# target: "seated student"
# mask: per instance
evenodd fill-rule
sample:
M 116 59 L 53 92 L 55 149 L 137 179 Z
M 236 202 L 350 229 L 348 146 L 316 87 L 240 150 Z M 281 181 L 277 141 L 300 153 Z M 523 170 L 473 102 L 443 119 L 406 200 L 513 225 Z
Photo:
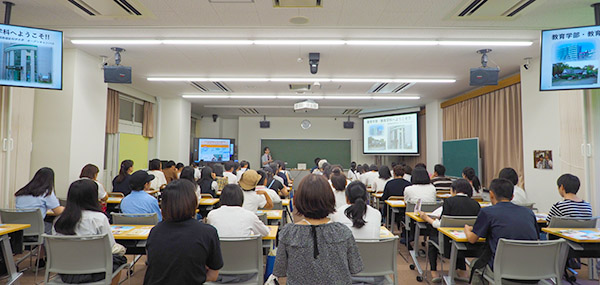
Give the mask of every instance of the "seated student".
M 147 268 L 143 283 L 147 285 L 172 284 L 202 284 L 208 281 L 215 281 L 218 275 L 218 271 L 223 265 L 223 260 L 221 254 L 220 243 L 217 231 L 213 226 L 205 224 L 194 219 L 197 204 L 194 184 L 186 180 L 180 179 L 172 182 L 163 190 L 161 203 L 163 208 L 164 220 L 151 229 L 146 245 L 147 255 Z
M 178 162 L 175 167 L 176 169 L 176 171 L 177 179 L 181 178 L 180 177 L 181 171 L 182 171 L 185 165 L 183 163 L 179 162 Z
M 346 199 L 347 204 L 337 208 L 332 217 L 332 221 L 344 224 L 350 228 L 353 233 L 355 239 L 379 239 L 380 235 L 380 228 L 382 217 L 380 212 L 367 204 L 368 202 L 368 193 L 364 184 L 359 181 L 352 181 L 347 187 L 345 191 Z
M 235 163 L 232 161 L 228 161 L 224 163 L 224 166 L 225 172 L 223 172 L 223 177 L 226 177 L 228 182 L 228 184 L 237 184 L 238 182 L 237 176 L 232 172 L 235 170 Z
M 306 176 L 300 181 L 293 200 L 293 205 L 301 219 L 285 225 L 279 233 L 279 243 L 273 273 L 277 277 L 287 276 L 287 284 L 351 284 L 351 275 L 360 272 L 363 268 L 362 261 L 351 230 L 347 227 L 340 223 L 330 221 L 328 215 L 335 212 L 335 199 L 327 179 L 320 175 L 311 174 Z
M 333 170 L 330 181 L 332 189 L 334 193 L 335 199 L 335 205 L 336 209 L 347 205 L 346 192 L 345 190 L 348 183 L 348 181 L 344 174 L 341 172 L 341 168 L 337 167 Z
M 244 196 L 242 189 L 237 185 L 230 184 L 225 187 L 220 197 L 221 207 L 217 209 L 210 211 L 207 218 L 207 223 L 215 227 L 217 230 L 219 237 L 243 237 L 255 235 L 265 236 L 269 234 L 269 229 L 258 217 L 255 212 L 248 211 L 242 207 Z
M 413 169 L 410 166 L 403 163 L 401 165 L 403 166 L 405 174 L 402 178 L 410 182 L 412 181 L 412 173 Z
M 179 180 L 180 179 L 184 179 L 194 183 L 195 187 L 195 193 L 199 202 L 201 198 L 201 190 L 200 185 L 198 185 L 194 178 L 194 168 L 190 166 L 186 166 L 182 169 Z
M 464 179 L 458 179 L 452 183 L 450 192 L 452 197 L 446 199 L 440 211 L 438 210 L 434 211 L 435 216 L 439 217 L 444 216 L 477 216 L 480 210 L 480 206 L 478 202 L 470 198 L 473 191 L 470 183 Z M 437 256 L 439 252 L 437 248 L 430 244 L 428 250 L 428 258 L 431 266 L 432 282 L 435 283 L 440 283 L 442 280 L 437 270 Z M 456 269 L 458 269 L 458 275 L 462 277 L 467 277 L 466 269 L 466 265 L 464 257 L 464 253 L 459 253 L 456 265 Z M 440 228 L 440 219 L 434 219 L 425 213 L 420 211 L 420 217 L 427 222 L 432 225 L 433 228 Z M 429 239 L 436 242 L 439 242 L 438 231 L 432 230 Z M 451 248 L 449 240 L 445 241 L 444 248 Z M 445 254 L 446 259 L 450 257 L 450 251 L 446 249 Z
M 516 172 L 513 168 L 505 168 L 500 171 L 498 179 L 499 178 L 501 178 L 506 179 L 512 182 L 514 186 L 512 203 L 519 205 L 523 205 L 529 203 L 526 192 L 521 188 L 522 187 L 517 186 L 518 182 L 518 176 Z
M 320 159 L 318 162 L 318 168 L 312 171 L 312 174 L 315 174 L 322 175 L 323 173 L 324 168 L 327 164 L 328 166 L 328 161 L 325 159 Z
M 177 174 L 176 163 L 172 160 L 170 160 L 164 164 L 163 167 L 162 171 L 165 177 L 167 184 L 171 182 L 172 181 L 177 179 Z
M 436 194 L 436 189 L 432 184 L 426 169 L 419 167 L 413 170 L 411 180 L 412 185 L 405 188 L 404 193 L 404 198 L 405 202 L 410 203 L 416 204 L 419 199 L 423 203 L 435 203 L 437 199 Z
M 357 163 L 354 161 L 352 161 L 347 175 L 348 179 L 352 181 L 359 180 L 360 173 L 358 172 L 357 167 Z
M 191 166 L 195 167 L 194 168 L 194 178 L 197 182 L 200 179 L 201 175 L 201 170 L 198 162 L 193 162 Z
M 228 184 L 228 177 L 224 177 L 224 166 L 221 164 L 216 163 L 218 164 L 213 164 L 212 168 L 215 175 L 215 178 L 214 178 L 217 183 L 217 191 L 222 191 L 222 189 Z
M 370 165 L 367 172 L 361 175 L 360 180 L 364 184 L 366 185 L 368 190 L 373 191 L 370 189 L 374 189 L 375 180 L 379 177 L 378 166 L 374 164 L 373 164 L 371 165 Z
M 392 176 L 389 167 L 385 165 L 384 165 L 379 168 L 378 172 L 379 176 L 375 179 L 374 180 L 374 185 L 373 189 L 377 192 L 383 192 L 388 181 L 392 180 Z
M 480 181 L 478 177 L 476 176 L 475 171 L 472 167 L 465 167 L 462 172 L 462 177 L 470 182 L 473 188 L 473 197 L 482 197 L 483 193 L 482 186 Z
M 216 192 L 218 189 L 218 185 L 216 181 L 215 180 L 216 176 L 211 167 L 205 166 L 201 171 L 201 177 L 199 181 L 198 179 L 198 185 L 200 186 L 202 195 L 203 194 L 209 194 L 213 197 L 216 197 Z
M 98 185 L 90 179 L 82 179 L 74 182 L 70 185 L 67 196 L 67 205 L 63 213 L 57 220 L 54 226 L 53 234 L 60 235 L 73 235 L 78 236 L 101 235 L 108 235 L 112 253 L 113 253 L 113 271 L 128 261 L 123 255 L 125 254 L 125 248 L 121 245 L 115 242 L 108 219 L 102 212 L 98 200 Z M 104 280 L 106 274 L 102 273 L 95 273 L 91 274 L 59 274 L 63 282 L 68 283 L 89 283 Z M 112 284 L 119 284 L 120 272 L 112 279 Z
M 15 194 L 15 207 L 18 209 L 35 209 L 39 208 L 43 217 L 45 217 L 48 210 L 51 210 L 54 214 L 58 216 L 64 211 L 64 207 L 60 205 L 59 201 L 55 195 L 54 190 L 54 179 L 55 177 L 54 172 L 51 168 L 43 167 L 37 171 L 31 181 L 20 189 Z M 48 224 L 46 228 L 46 233 L 49 234 L 51 229 L 51 224 Z
M 282 178 L 274 175 L 274 169 L 269 166 L 265 166 L 263 169 L 267 176 L 265 181 L 262 182 L 267 184 L 264 185 L 269 189 L 273 190 L 281 197 L 287 197 L 289 194 L 288 188 L 284 186 L 282 182 L 280 181 L 281 179 Z M 261 182 L 259 182 L 260 186 Z
M 551 208 L 547 218 L 548 224 L 553 217 L 588 218 L 592 218 L 592 206 L 576 195 L 580 187 L 580 181 L 576 176 L 569 174 L 563 174 L 557 179 L 558 193 L 564 200 L 557 202 Z
M 158 159 L 152 159 L 149 163 L 149 167 L 148 174 L 152 175 L 155 179 L 151 181 L 150 188 L 152 190 L 159 190 L 167 184 L 167 181 L 164 174 L 161 170 L 161 161 Z
M 315 166 L 314 166 L 310 169 L 310 173 L 314 173 L 315 170 L 319 168 L 318 164 L 321 159 L 321 158 L 318 157 L 314 159 Z
M 92 180 L 96 183 L 98 184 L 98 197 L 100 201 L 104 202 L 108 200 L 108 196 L 105 190 L 103 185 L 99 182 L 97 180 L 99 169 L 98 167 L 92 164 L 86 164 L 82 169 L 79 178 Z
M 271 199 L 274 204 L 282 202 L 281 198 L 278 193 L 274 190 L 267 187 L 267 184 L 270 177 L 272 178 L 272 174 L 269 174 L 267 171 L 263 170 L 258 170 L 257 172 L 261 177 L 255 189 L 257 191 L 261 190 L 267 192 Z
M 133 166 L 134 164 L 132 160 L 123 160 L 121 163 L 119 172 L 118 176 L 115 177 L 112 182 L 113 188 L 112 192 L 119 192 L 126 196 L 131 193 L 131 189 L 129 183 L 130 175 L 133 171 Z
M 241 176 L 246 170 L 250 168 L 249 163 L 248 161 L 244 160 L 243 159 L 240 163 L 240 168 L 236 173 L 236 177 L 238 182 L 240 180 Z
M 485 254 L 480 258 L 482 264 L 487 263 L 493 271 L 493 262 L 498 242 L 500 238 L 520 240 L 538 240 L 537 223 L 535 215 L 529 208 L 516 205 L 510 202 L 513 196 L 514 185 L 508 180 L 499 178 L 492 180 L 490 187 L 490 198 L 493 206 L 482 208 L 479 213 L 474 226 L 465 225 L 464 229 L 467 239 L 471 243 L 476 243 L 480 237 L 486 238 L 486 242 L 489 247 Z
M 400 165 L 396 165 L 393 170 L 394 172 L 394 179 L 390 180 L 385 186 L 382 196 L 380 200 L 383 201 L 388 200 L 392 196 L 404 196 L 404 192 L 406 187 L 413 185 L 404 179 L 403 180 L 404 172 L 404 168 Z M 388 204 L 384 204 L 383 213 L 386 218 L 388 212 L 387 205 Z M 402 219 L 395 219 L 399 223 Z
M 256 171 L 252 170 L 248 170 L 243 174 L 239 184 L 243 190 L 244 199 L 242 207 L 252 212 L 256 212 L 260 208 L 269 209 L 273 208 L 273 203 L 269 195 L 266 191 L 262 190 L 257 190 L 255 189 L 259 182 L 261 177 Z
M 138 170 L 131 175 L 130 182 L 132 192 L 127 196 L 122 199 L 120 206 L 122 213 L 128 214 L 158 213 L 157 214 L 159 222 L 162 220 L 161 211 L 157 199 L 145 192 L 146 190 L 150 190 L 150 184 L 154 177 L 143 170 Z
M 451 189 L 452 179 L 448 177 L 445 176 L 446 168 L 441 164 L 436 164 L 434 167 L 434 173 L 433 173 L 431 181 L 434 186 L 436 189 L 436 191 L 448 191 Z

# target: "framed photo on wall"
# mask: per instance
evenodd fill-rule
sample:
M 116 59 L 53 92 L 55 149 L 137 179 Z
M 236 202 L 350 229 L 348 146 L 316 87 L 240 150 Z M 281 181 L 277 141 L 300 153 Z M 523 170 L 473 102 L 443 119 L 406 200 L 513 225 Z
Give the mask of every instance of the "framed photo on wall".
M 550 170 L 553 169 L 553 164 L 552 151 L 550 150 L 534 150 L 534 168 L 541 169 L 546 169 Z

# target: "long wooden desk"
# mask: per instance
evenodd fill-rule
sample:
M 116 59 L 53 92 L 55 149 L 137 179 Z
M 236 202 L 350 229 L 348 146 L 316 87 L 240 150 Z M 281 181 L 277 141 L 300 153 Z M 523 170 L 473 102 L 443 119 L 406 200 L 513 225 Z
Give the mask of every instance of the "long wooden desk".
M 286 207 L 290 205 L 290 199 L 282 199 L 282 206 Z
M 258 210 L 257 213 L 258 214 L 266 213 L 268 221 L 269 220 L 281 220 L 283 216 L 283 210 Z
M 13 256 L 12 250 L 9 239 L 8 234 L 23 230 L 31 226 L 28 224 L 0 224 L 0 245 L 2 249 L 3 255 L 6 265 L 6 269 L 9 277 L 5 284 L 11 284 L 16 282 L 21 277 L 23 273 L 18 272 L 14 261 Z
M 388 224 L 390 230 L 393 230 L 393 226 L 395 221 L 395 212 L 399 212 L 399 208 L 406 208 L 406 203 L 402 200 L 386 200 L 385 202 L 388 206 L 388 215 L 386 220 L 386 224 Z
M 108 197 L 107 203 L 110 204 L 120 204 L 123 198 L 124 197 Z
M 201 198 L 199 202 L 199 205 L 204 206 L 212 206 L 218 203 L 221 200 L 218 198 Z
M 150 230 L 155 226 L 151 225 L 111 225 L 111 230 L 116 241 L 117 240 L 147 240 Z M 266 227 L 268 227 L 270 231 L 268 235 L 262 238 L 264 240 L 275 240 L 278 228 L 279 227 L 274 225 L 270 225 Z
M 465 257 L 477 257 L 478 253 L 486 239 L 480 238 L 476 244 L 470 244 L 466 238 L 464 231 L 464 228 L 447 228 L 439 227 L 438 231 L 449 238 L 450 238 L 451 242 L 451 249 L 449 269 L 448 276 L 443 276 L 443 279 L 446 284 L 456 284 L 454 279 L 456 271 L 455 271 L 458 254 L 459 250 L 465 252 Z M 443 242 L 441 238 L 439 242 Z

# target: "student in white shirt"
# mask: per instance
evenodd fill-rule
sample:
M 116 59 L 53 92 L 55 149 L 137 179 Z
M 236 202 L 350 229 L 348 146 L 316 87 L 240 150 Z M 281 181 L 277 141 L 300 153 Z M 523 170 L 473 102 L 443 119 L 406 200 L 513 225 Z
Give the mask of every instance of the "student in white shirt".
M 330 182 L 332 186 L 332 189 L 334 193 L 336 204 L 336 209 L 343 206 L 347 204 L 346 201 L 346 195 L 345 191 L 347 183 L 347 179 L 343 173 L 341 172 L 341 168 L 337 167 L 333 169 Z
M 403 166 L 405 174 L 404 173 L 403 179 L 405 179 L 407 181 L 412 183 L 412 179 L 411 181 L 412 175 L 412 171 L 413 171 L 412 167 L 409 166 L 405 164 L 401 165 Z
M 374 184 L 373 189 L 377 192 L 383 192 L 385 187 L 386 183 L 392 179 L 392 176 L 389 167 L 385 165 L 384 165 L 379 168 L 378 172 L 379 176 L 374 180 Z
M 354 181 L 359 180 L 359 177 L 360 175 L 357 169 L 357 163 L 353 161 L 352 160 L 347 176 L 350 181 Z
M 367 172 L 361 175 L 360 180 L 364 184 L 366 185 L 368 190 L 373 189 L 375 181 L 379 176 L 378 170 L 380 169 L 376 165 L 372 164 L 373 165 L 370 165 Z
M 97 179 L 99 172 L 99 168 L 96 166 L 92 164 L 86 164 L 82 169 L 79 178 L 86 179 L 90 179 L 97 183 L 98 185 L 98 197 L 100 201 L 105 202 L 108 200 L 108 196 L 103 185 L 99 182 L 98 183 Z
M 238 182 L 237 176 L 234 174 L 233 173 L 233 172 L 235 168 L 235 163 L 232 161 L 228 161 L 224 163 L 225 172 L 224 170 L 223 175 L 223 177 L 227 177 L 228 181 L 228 184 L 237 184 Z
M 158 159 L 152 159 L 149 163 L 149 167 L 148 174 L 154 175 L 154 180 L 152 180 L 150 185 L 150 189 L 155 190 L 160 190 L 160 188 L 167 184 L 167 182 L 164 174 L 161 170 L 161 161 Z
M 413 175 L 411 179 L 413 185 L 406 187 L 404 191 L 404 198 L 405 202 L 410 203 L 416 204 L 419 199 L 420 199 L 422 203 L 436 203 L 436 190 L 431 181 L 428 173 L 426 169 L 420 167 L 413 170 Z
M 508 180 L 512 182 L 514 186 L 513 197 L 514 198 L 510 201 L 513 203 L 517 205 L 522 205 L 530 203 L 527 197 L 526 193 L 521 187 L 517 186 L 518 182 L 518 175 L 514 169 L 512 168 L 505 168 L 501 170 L 499 174 L 499 178 L 503 178 Z
M 473 197 L 482 197 L 483 191 L 481 183 L 479 179 L 475 173 L 475 170 L 471 167 L 465 167 L 462 172 L 462 177 L 470 182 L 473 187 Z
M 269 232 L 269 228 L 257 217 L 256 212 L 252 212 L 243 208 L 244 196 L 243 192 L 239 186 L 229 184 L 223 189 L 220 200 L 222 206 L 215 210 L 210 211 L 207 218 L 207 223 L 215 227 L 217 230 L 219 237 L 243 237 L 255 235 L 266 236 Z
M 260 208 L 269 209 L 273 208 L 273 203 L 270 197 L 266 191 L 262 190 L 255 190 L 261 177 L 256 171 L 250 169 L 243 174 L 239 183 L 243 191 L 244 199 L 242 207 L 252 212 L 256 212 Z
M 265 191 L 270 197 L 274 205 L 275 204 L 280 203 L 282 202 L 281 198 L 278 193 L 274 190 L 267 187 L 268 186 L 267 184 L 269 180 L 269 178 L 272 178 L 272 174 L 265 170 L 258 170 L 257 172 L 261 177 L 255 189 L 257 191 Z
M 240 180 L 242 175 L 246 170 L 250 168 L 249 162 L 245 160 L 242 160 L 240 163 L 240 168 L 237 172 L 236 174 L 237 178 L 237 182 L 238 181 Z
M 354 181 L 348 185 L 345 191 L 346 199 L 347 204 L 337 208 L 336 213 L 333 214 L 332 221 L 344 224 L 350 228 L 355 239 L 379 239 L 381 222 L 382 218 L 381 213 L 367 204 L 368 198 L 368 193 L 364 184 L 359 181 Z

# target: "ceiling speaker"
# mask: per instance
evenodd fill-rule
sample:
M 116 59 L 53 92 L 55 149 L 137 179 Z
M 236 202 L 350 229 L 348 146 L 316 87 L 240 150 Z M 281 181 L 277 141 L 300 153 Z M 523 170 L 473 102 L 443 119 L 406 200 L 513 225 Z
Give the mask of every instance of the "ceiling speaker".
M 270 121 L 260 121 L 259 124 L 260 124 L 260 128 L 270 128 Z
M 354 127 L 354 122 L 352 121 L 344 121 L 343 124 L 344 129 L 353 129 Z

